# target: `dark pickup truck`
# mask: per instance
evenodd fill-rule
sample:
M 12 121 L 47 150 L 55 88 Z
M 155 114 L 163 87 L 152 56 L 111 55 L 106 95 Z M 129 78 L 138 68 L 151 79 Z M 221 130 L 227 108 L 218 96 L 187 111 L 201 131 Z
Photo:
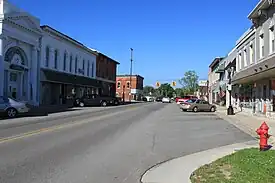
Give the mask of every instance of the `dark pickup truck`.
M 90 106 L 102 106 L 104 107 L 110 105 L 119 105 L 119 101 L 116 97 L 104 96 L 100 96 L 96 94 L 89 94 L 91 95 L 86 95 L 80 98 L 76 98 L 75 101 L 75 106 L 81 106 L 79 107 Z

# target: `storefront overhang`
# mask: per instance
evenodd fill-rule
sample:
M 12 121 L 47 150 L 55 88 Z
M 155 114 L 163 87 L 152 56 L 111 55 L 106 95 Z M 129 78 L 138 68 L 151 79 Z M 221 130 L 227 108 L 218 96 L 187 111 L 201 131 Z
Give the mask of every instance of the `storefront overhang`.
M 69 84 L 73 85 L 91 87 L 95 87 L 100 88 L 102 85 L 101 81 L 99 81 L 95 79 L 70 74 L 58 72 L 51 70 L 46 69 L 42 69 L 40 73 L 40 80 L 43 82 L 48 82 L 64 84 Z
M 267 78 L 270 78 L 275 76 L 275 56 L 274 54 L 261 61 L 255 65 L 252 66 L 242 71 L 235 74 L 232 79 L 232 84 L 241 84 L 254 82 L 260 80 Z

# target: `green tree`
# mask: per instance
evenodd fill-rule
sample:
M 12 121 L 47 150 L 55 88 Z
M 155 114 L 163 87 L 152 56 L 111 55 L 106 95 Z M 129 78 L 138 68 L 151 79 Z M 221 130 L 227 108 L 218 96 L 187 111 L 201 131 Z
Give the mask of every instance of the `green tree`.
M 176 88 L 175 91 L 177 97 L 183 97 L 184 95 L 184 90 L 181 88 Z
M 155 95 L 155 91 L 156 92 L 154 87 L 150 86 L 145 86 L 143 89 L 143 94 L 146 95 L 150 95 L 150 91 L 152 95 Z
M 194 93 L 198 88 L 198 78 L 199 78 L 197 74 L 194 70 L 190 70 L 184 73 L 184 77 L 179 80 L 179 83 L 183 86 L 184 92 L 185 93 L 190 94 L 194 94 Z
M 161 84 L 161 85 L 158 89 L 159 92 L 161 96 L 173 97 L 174 93 L 175 92 L 173 87 L 168 83 L 163 83 L 165 84 Z

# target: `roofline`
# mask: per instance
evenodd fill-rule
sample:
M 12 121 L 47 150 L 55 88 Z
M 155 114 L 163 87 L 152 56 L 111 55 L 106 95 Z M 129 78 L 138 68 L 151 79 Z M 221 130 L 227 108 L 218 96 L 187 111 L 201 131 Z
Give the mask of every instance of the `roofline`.
M 110 59 L 110 60 L 118 65 L 119 65 L 121 64 L 117 61 L 104 54 L 99 51 L 92 48 L 88 48 L 91 50 L 97 53 L 98 54 L 100 54 Z
M 248 19 L 252 19 L 254 17 L 252 16 L 256 14 L 255 13 L 259 12 L 257 11 L 260 10 L 267 1 L 268 0 L 260 0 L 256 6 L 254 8 L 249 14 L 247 17 Z
M 216 57 L 211 63 L 209 66 L 209 68 L 213 67 L 213 64 L 214 66 L 217 62 L 221 61 L 224 57 Z
M 94 51 L 85 46 L 84 44 L 76 40 L 61 32 L 48 25 L 43 25 L 41 26 L 40 26 L 42 30 L 46 31 L 47 30 L 52 33 L 56 34 L 57 36 L 62 37 L 62 38 L 67 40 L 68 41 L 69 41 L 74 44 L 80 47 L 81 47 L 90 53 L 94 54 L 96 56 L 98 55 L 97 52 Z
M 249 30 L 251 31 L 246 31 L 242 36 L 236 43 L 236 48 L 237 48 L 242 44 L 248 39 L 252 36 L 253 36 L 254 33 L 255 35 L 256 29 L 254 28 L 252 29 Z
M 118 75 L 115 77 L 130 77 L 131 75 L 127 74 L 123 74 L 125 75 Z M 139 77 L 143 79 L 145 78 L 140 75 L 133 75 L 132 74 L 132 78 L 134 76 L 135 77 Z

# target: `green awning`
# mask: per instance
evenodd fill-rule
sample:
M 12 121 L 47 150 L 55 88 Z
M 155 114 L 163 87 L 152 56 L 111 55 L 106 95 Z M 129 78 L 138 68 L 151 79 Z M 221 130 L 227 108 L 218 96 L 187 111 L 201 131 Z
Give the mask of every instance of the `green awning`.
M 219 85 L 221 90 L 225 91 L 227 86 L 227 82 L 223 81 L 220 81 Z

